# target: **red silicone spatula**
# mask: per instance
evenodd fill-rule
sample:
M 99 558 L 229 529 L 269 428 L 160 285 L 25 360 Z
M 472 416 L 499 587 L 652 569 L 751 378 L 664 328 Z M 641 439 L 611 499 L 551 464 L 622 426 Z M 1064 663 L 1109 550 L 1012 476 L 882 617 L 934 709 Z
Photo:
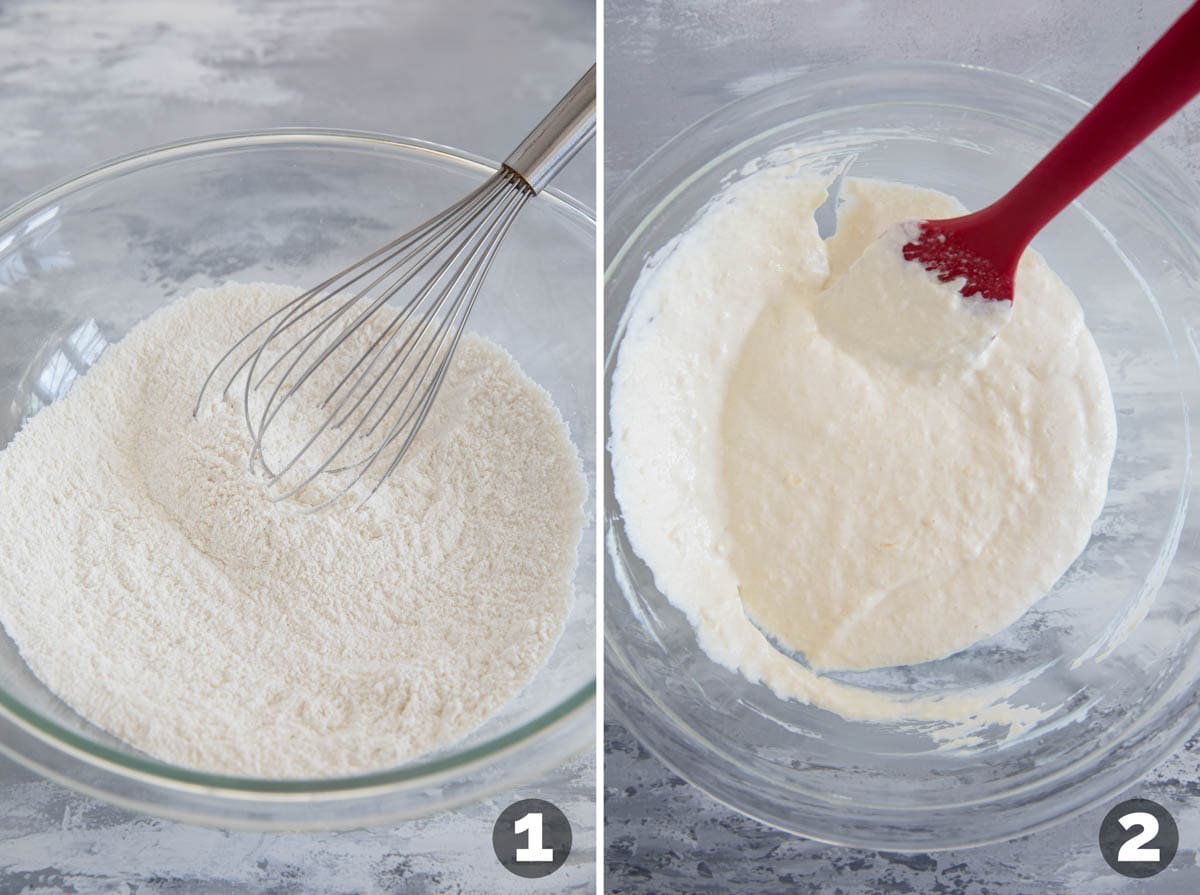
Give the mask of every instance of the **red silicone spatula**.
M 1087 188 L 1196 95 L 1200 92 L 1200 1 L 1193 4 L 1108 93 L 1016 186 L 1000 199 L 980 211 L 957 218 L 921 222 L 917 238 L 903 246 L 904 259 L 920 263 L 944 282 L 965 278 L 960 294 L 1012 302 L 1018 259 L 1035 235 Z

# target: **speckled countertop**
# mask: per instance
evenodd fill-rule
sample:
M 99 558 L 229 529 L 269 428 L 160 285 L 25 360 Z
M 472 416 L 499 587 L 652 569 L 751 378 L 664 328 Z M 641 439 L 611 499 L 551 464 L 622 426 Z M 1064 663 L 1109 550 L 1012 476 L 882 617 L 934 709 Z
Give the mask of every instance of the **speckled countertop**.
M 501 157 L 593 61 L 595 5 L 588 0 L 292 0 L 211 0 L 159 4 L 134 0 L 13 0 L 0 6 L 0 206 L 113 156 L 201 134 L 278 126 L 317 126 L 379 131 L 455 145 L 489 157 Z M 0 895 L 47 893 L 479 893 L 595 891 L 594 760 L 585 755 L 537 783 L 463 810 L 393 827 L 329 834 L 226 833 L 138 816 L 74 794 L 0 758 Z M 502 807 L 524 796 L 549 798 L 574 822 L 575 841 L 569 864 L 546 880 L 524 881 L 502 869 L 491 851 L 491 828 Z M 593 205 L 595 152 L 590 148 L 565 171 L 557 185 Z
M 605 9 L 606 103 L 605 192 L 610 196 L 629 173 L 677 131 L 725 103 L 818 65 L 857 61 L 944 60 L 984 65 L 1017 73 L 1094 101 L 1186 6 L 1185 0 L 954 0 L 810 0 L 804 3 L 761 0 L 608 0 Z M 938 893 L 944 895 L 1094 895 L 1113 893 L 1192 895 L 1200 891 L 1200 739 L 1193 741 L 1122 798 L 1145 795 L 1169 808 L 1184 833 L 1179 851 L 1168 871 L 1145 881 L 1128 880 L 1109 870 L 1095 844 L 1101 819 L 1113 802 L 1042 834 L 1003 845 L 931 855 L 895 855 L 825 846 L 775 831 L 728 810 L 670 773 L 617 722 L 605 729 L 606 891 L 630 895 L 788 893 L 803 895 L 856 895 L 860 893 Z M 1197 178 L 1200 174 L 1200 104 L 1194 104 L 1155 136 L 1155 142 Z

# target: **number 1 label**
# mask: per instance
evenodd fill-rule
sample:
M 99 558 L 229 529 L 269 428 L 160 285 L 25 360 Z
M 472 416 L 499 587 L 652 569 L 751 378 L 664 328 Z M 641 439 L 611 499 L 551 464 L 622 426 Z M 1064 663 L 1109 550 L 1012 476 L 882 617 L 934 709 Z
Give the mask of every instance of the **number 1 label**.
M 552 849 L 543 847 L 543 815 L 539 812 L 531 812 L 514 821 L 514 831 L 518 834 L 527 834 L 527 846 L 516 850 L 515 857 L 517 862 L 526 863 L 536 863 L 553 861 L 554 855 Z
M 530 879 L 548 876 L 563 867 L 570 856 L 573 838 L 571 825 L 565 814 L 554 804 L 542 799 L 523 799 L 507 806 L 494 823 L 492 833 L 492 844 L 497 858 L 505 869 L 517 876 Z

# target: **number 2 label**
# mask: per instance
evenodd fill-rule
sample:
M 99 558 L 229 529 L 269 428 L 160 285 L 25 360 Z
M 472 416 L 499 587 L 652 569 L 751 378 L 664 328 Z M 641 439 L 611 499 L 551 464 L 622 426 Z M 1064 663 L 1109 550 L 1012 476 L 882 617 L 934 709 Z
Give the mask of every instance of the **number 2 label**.
M 517 862 L 526 863 L 537 863 L 554 861 L 553 849 L 543 847 L 543 815 L 539 812 L 529 812 L 514 822 L 514 831 L 518 834 L 527 834 L 527 847 L 516 849 L 515 858 Z
M 1172 863 L 1179 846 L 1179 828 L 1169 811 L 1157 802 L 1143 798 L 1131 798 L 1123 801 L 1112 807 L 1102 819 L 1098 837 L 1098 844 L 1104 860 L 1112 870 L 1127 878 L 1145 879 L 1163 871 Z
M 1118 853 L 1117 860 L 1122 863 L 1133 862 L 1159 862 L 1161 851 L 1157 848 L 1143 848 L 1145 844 L 1155 839 L 1159 832 L 1159 821 L 1153 814 L 1138 811 L 1121 816 L 1118 821 L 1126 831 L 1138 826 L 1142 830 L 1122 845 Z

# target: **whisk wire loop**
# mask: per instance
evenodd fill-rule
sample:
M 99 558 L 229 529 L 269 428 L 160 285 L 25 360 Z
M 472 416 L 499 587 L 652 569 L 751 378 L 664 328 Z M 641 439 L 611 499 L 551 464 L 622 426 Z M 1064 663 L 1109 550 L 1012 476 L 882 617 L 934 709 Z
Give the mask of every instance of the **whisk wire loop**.
M 533 191 L 521 177 L 505 167 L 444 211 L 290 301 L 241 337 L 218 361 L 205 380 L 193 413 L 197 413 L 219 370 L 233 368 L 220 393 L 224 400 L 234 382 L 241 378 L 242 412 L 250 439 L 250 464 L 261 471 L 272 502 L 294 498 L 324 475 L 342 476 L 312 510 L 324 509 L 380 470 L 362 500 L 369 499 L 408 453 L 444 382 L 471 312 L 500 244 Z M 297 401 L 321 409 L 321 423 L 298 438 L 273 438 L 276 428 L 284 424 L 288 406 Z M 345 364 L 329 362 L 345 355 Z
M 594 65 L 484 183 L 423 223 L 289 301 L 244 334 L 217 361 L 203 382 L 192 414 L 196 417 L 219 372 L 232 369 L 221 388 L 221 400 L 228 400 L 231 388 L 241 377 L 241 411 L 250 440 L 250 468 L 261 470 L 270 500 L 280 501 L 299 496 L 323 476 L 334 476 L 334 485 L 301 502 L 313 511 L 323 509 L 363 484 L 361 503 L 373 496 L 406 456 L 430 414 L 447 377 L 471 313 L 504 238 L 523 207 L 593 135 L 595 124 L 595 69 Z M 321 422 L 314 429 L 308 426 L 314 407 Z
M 341 345 L 415 276 L 434 257 L 441 252 L 448 241 L 461 235 L 462 227 L 451 229 L 459 220 L 467 220 L 493 198 L 496 178 L 492 178 L 458 205 L 451 214 L 440 215 L 436 226 L 423 225 L 372 268 L 377 269 L 397 256 L 401 256 L 367 286 L 355 294 L 339 308 L 320 321 L 280 354 L 256 382 L 254 374 L 265 349 L 287 328 L 372 272 L 366 269 L 307 307 L 297 310 L 291 318 L 278 324 L 250 359 L 246 380 L 243 406 L 253 443 L 252 460 L 266 464 L 261 451 L 261 434 L 278 410 Z M 367 297 L 375 287 L 399 274 L 397 281 L 369 304 L 294 382 L 289 378 L 305 355 L 321 343 L 321 338 L 348 309 Z M 266 402 L 257 428 L 250 419 L 250 392 L 261 385 L 282 360 L 298 347 L 299 351 L 283 375 L 279 377 Z M 420 303 L 427 291 L 427 287 L 414 295 L 406 306 L 406 310 Z M 289 382 L 291 387 L 282 400 L 277 402 L 280 391 Z M 403 270 L 415 256 L 417 260 L 408 271 Z
M 333 452 L 301 482 L 284 492 L 272 495 L 272 499 L 281 500 L 297 494 L 324 472 L 343 473 L 357 467 L 357 473 L 341 485 L 335 494 L 313 509 L 322 509 L 341 498 L 370 472 L 389 448 L 402 438 L 386 469 L 362 499 L 366 502 L 395 469 L 408 451 L 431 409 L 447 373 L 487 270 L 495 256 L 500 241 L 528 197 L 524 191 L 513 191 L 487 216 L 485 230 L 456 269 L 437 300 L 438 307 L 452 294 L 453 300 L 448 310 L 439 317 L 436 328 L 415 361 L 411 359 L 410 348 L 403 347 L 394 353 L 389 365 L 394 367 L 387 381 L 379 384 L 388 366 L 375 378 L 360 400 L 373 393 L 372 404 Z M 355 464 L 330 469 L 356 436 L 369 438 L 392 413 L 397 403 L 406 396 L 405 404 L 384 436 L 378 439 L 368 456 Z M 405 369 L 408 375 L 398 389 L 391 386 Z M 375 409 L 390 393 L 390 399 L 382 412 L 375 414 Z M 374 420 L 367 431 L 360 433 L 374 413 Z M 434 318 L 428 314 L 423 323 L 427 327 Z
M 254 336 L 277 318 L 289 314 L 321 294 L 340 279 L 361 267 L 366 268 L 352 280 L 349 285 L 386 263 L 388 258 L 372 263 L 382 256 L 394 257 L 396 251 L 401 250 L 415 238 L 457 211 L 485 188 L 485 184 L 448 208 L 440 212 L 419 227 L 400 236 L 364 257 L 355 265 L 339 272 L 291 300 L 261 321 L 236 341 L 217 361 L 209 371 L 201 386 L 193 412 L 193 417 L 198 415 L 207 391 L 218 371 L 240 351 Z M 235 369 L 227 379 L 221 394 L 222 401 L 227 398 L 229 389 L 256 356 L 256 352 L 248 355 Z
M 465 296 L 455 288 L 473 258 L 498 237 L 496 221 L 503 219 L 511 221 L 528 195 L 510 187 L 503 202 L 495 202 L 485 214 L 475 216 L 465 241 L 455 243 L 456 249 L 440 268 L 397 313 L 359 360 L 370 359 L 353 386 L 348 390 L 319 427 L 281 468 L 267 475 L 273 483 L 294 468 L 327 430 L 344 426 L 367 399 L 373 396 L 371 403 L 324 461 L 294 486 L 271 496 L 278 501 L 295 495 L 324 472 L 342 472 L 359 465 L 360 473 L 347 483 L 339 494 L 351 489 L 412 418 L 411 405 L 427 388 L 432 390 L 431 359 L 441 356 L 451 324 L 456 321 L 460 330 L 467 318 L 456 313 Z M 383 437 L 363 461 L 331 469 L 357 436 L 369 438 L 405 393 L 410 397 L 392 431 Z M 407 329 L 407 335 L 380 372 L 374 370 L 397 334 Z M 414 324 L 411 320 L 417 308 L 443 278 L 445 283 Z M 261 439 L 265 428 L 260 427 L 255 449 L 266 470 L 268 465 L 261 459 Z M 374 413 L 389 392 L 393 396 L 381 414 Z M 398 389 L 391 389 L 396 379 L 405 370 L 408 374 Z M 340 343 L 351 336 L 351 327 L 337 336 Z M 443 363 L 448 366 L 453 347 L 443 355 Z M 313 363 L 314 368 L 328 360 L 324 354 Z M 431 338 L 426 336 L 435 321 L 439 321 Z M 375 420 L 366 432 L 362 430 L 374 414 Z M 357 394 L 355 402 L 348 410 L 344 405 Z M 386 294 L 393 295 L 404 283 L 400 283 Z M 366 318 L 351 325 L 356 329 Z M 461 259 L 453 272 L 450 268 Z M 312 369 L 302 374 L 306 379 Z M 448 310 L 443 309 L 451 298 Z

